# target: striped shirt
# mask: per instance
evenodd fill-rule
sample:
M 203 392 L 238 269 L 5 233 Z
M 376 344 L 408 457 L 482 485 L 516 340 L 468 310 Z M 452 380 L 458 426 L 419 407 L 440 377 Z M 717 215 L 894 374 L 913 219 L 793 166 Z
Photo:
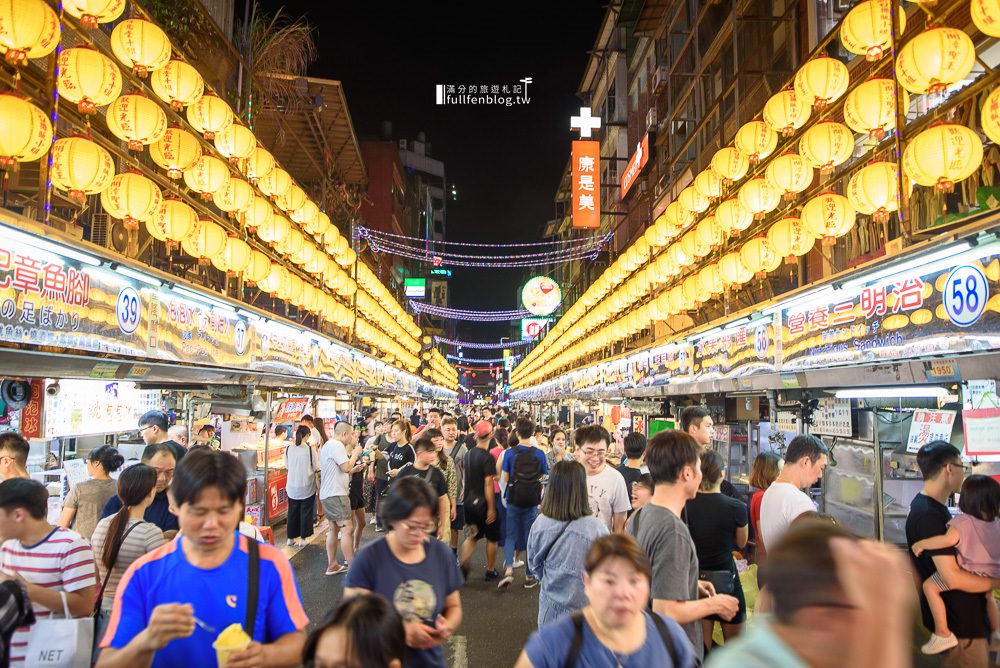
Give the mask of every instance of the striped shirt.
M 29 582 L 45 588 L 73 592 L 96 585 L 93 553 L 89 544 L 76 532 L 56 526 L 45 539 L 35 545 L 25 545 L 15 539 L 5 541 L 0 548 L 0 569 L 17 574 Z M 30 631 L 30 627 L 20 627 L 15 633 L 11 642 L 11 667 L 18 668 L 24 665 L 24 658 Z M 53 615 L 49 610 L 33 602 L 33 608 L 36 619 L 44 619 Z
M 129 520 L 128 527 L 137 526 L 129 532 L 121 547 L 111 572 L 103 597 L 109 608 L 114 598 L 118 584 L 125 571 L 131 564 L 142 556 L 158 548 L 164 544 L 163 532 L 154 523 L 137 520 Z M 94 532 L 92 542 L 99 575 L 98 588 L 103 583 L 108 574 L 101 558 L 113 516 L 100 520 Z

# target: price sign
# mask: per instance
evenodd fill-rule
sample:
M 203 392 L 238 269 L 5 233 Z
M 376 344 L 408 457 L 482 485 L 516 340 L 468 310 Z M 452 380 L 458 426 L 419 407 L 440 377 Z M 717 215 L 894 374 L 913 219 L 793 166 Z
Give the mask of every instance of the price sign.
M 142 303 L 138 293 L 132 286 L 126 286 L 120 290 L 116 304 L 116 316 L 119 328 L 124 334 L 131 334 L 135 332 L 139 325 L 141 318 Z
M 921 446 L 936 440 L 950 441 L 957 411 L 935 410 L 914 410 L 907 442 L 907 452 L 914 453 L 918 451 Z
M 946 281 L 943 299 L 944 308 L 951 322 L 961 327 L 967 327 L 976 323 L 984 311 L 989 297 L 989 288 L 987 280 L 984 274 L 977 266 L 963 265 L 951 271 Z

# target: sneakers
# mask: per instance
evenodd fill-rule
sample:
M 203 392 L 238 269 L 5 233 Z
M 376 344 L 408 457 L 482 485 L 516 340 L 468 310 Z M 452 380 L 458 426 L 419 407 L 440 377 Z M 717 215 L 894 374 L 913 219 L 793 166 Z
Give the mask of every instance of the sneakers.
M 375 531 L 377 533 L 383 533 L 385 530 L 385 528 L 381 526 L 376 526 Z
M 298 547 L 303 548 L 307 546 L 308 544 L 307 540 L 303 538 L 299 538 L 295 544 Z
M 500 593 L 506 591 L 513 582 L 513 575 L 505 575 L 499 582 L 497 588 Z
M 286 540 L 286 547 L 297 547 L 298 545 L 297 539 L 292 539 L 290 538 Z
M 526 589 L 532 589 L 536 587 L 540 584 L 538 579 L 530 576 L 526 578 L 523 587 Z
M 488 582 L 495 580 L 497 580 L 500 576 L 497 570 L 487 570 L 484 576 L 484 580 Z
M 375 525 L 376 523 L 376 518 L 374 517 L 373 516 L 369 523 L 371 525 Z
M 934 655 L 939 654 L 955 647 L 958 645 L 958 640 L 953 633 L 945 637 L 932 634 L 930 640 L 921 647 L 921 652 L 926 655 Z
M 516 569 L 525 567 L 525 562 L 522 560 L 514 560 L 512 564 L 512 568 Z

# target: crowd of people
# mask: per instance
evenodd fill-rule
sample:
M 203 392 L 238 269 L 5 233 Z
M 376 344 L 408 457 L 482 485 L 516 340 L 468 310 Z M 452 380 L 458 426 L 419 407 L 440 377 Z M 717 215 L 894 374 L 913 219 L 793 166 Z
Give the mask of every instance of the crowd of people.
M 744 500 L 725 479 L 725 461 L 711 446 L 712 418 L 704 408 L 692 405 L 679 416 L 681 429 L 617 439 L 597 424 L 568 431 L 556 424 L 540 428 L 530 417 L 486 409 L 468 416 L 435 408 L 409 416 L 368 414 L 363 425 L 303 417 L 287 435 L 288 546 L 298 546 L 313 535 L 318 521 L 326 521 L 327 576 L 343 576 L 343 597 L 311 634 L 289 557 L 243 524 L 247 474 L 238 458 L 210 447 L 211 433 L 190 445 L 172 436 L 163 413 L 144 414 L 139 428 L 146 445 L 140 462 L 129 467 L 114 447 L 97 448 L 88 455 L 89 480 L 73 487 L 55 527 L 48 522 L 48 490 L 27 475 L 28 442 L 15 433 L 0 434 L 0 605 L 5 666 L 31 666 L 39 644 L 38 620 L 94 617 L 96 666 L 216 666 L 224 653 L 229 666 L 445 666 L 445 643 L 463 624 L 462 587 L 473 576 L 477 544 L 486 541 L 482 578 L 507 597 L 522 567 L 524 589 L 539 587 L 537 625 L 517 662 L 517 668 L 569 666 L 874 666 L 897 668 L 914 665 L 912 616 L 919 596 L 924 624 L 932 633 L 922 653 L 943 654 L 947 666 L 986 666 L 989 639 L 1000 639 L 993 589 L 1000 583 L 1000 484 L 988 476 L 967 475 L 959 450 L 940 440 L 923 446 L 916 457 L 926 485 L 911 504 L 906 530 L 911 556 L 890 545 L 859 539 L 818 511 L 809 493 L 829 462 L 825 443 L 809 434 L 792 438 L 783 457 L 763 452 L 753 464 L 752 494 Z M 740 559 L 756 562 L 756 607 L 747 599 Z M 953 519 L 946 501 L 959 491 L 961 513 Z M 377 538 L 361 544 L 370 511 Z

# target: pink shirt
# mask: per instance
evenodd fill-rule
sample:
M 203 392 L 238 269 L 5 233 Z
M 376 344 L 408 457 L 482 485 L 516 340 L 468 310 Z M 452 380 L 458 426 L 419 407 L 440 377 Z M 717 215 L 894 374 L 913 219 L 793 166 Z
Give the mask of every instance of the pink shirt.
M 960 514 L 951 520 L 948 526 L 957 530 L 960 537 L 957 548 L 957 560 L 960 567 L 967 571 L 982 574 L 992 578 L 1000 578 L 1000 518 L 989 523 L 967 514 Z

